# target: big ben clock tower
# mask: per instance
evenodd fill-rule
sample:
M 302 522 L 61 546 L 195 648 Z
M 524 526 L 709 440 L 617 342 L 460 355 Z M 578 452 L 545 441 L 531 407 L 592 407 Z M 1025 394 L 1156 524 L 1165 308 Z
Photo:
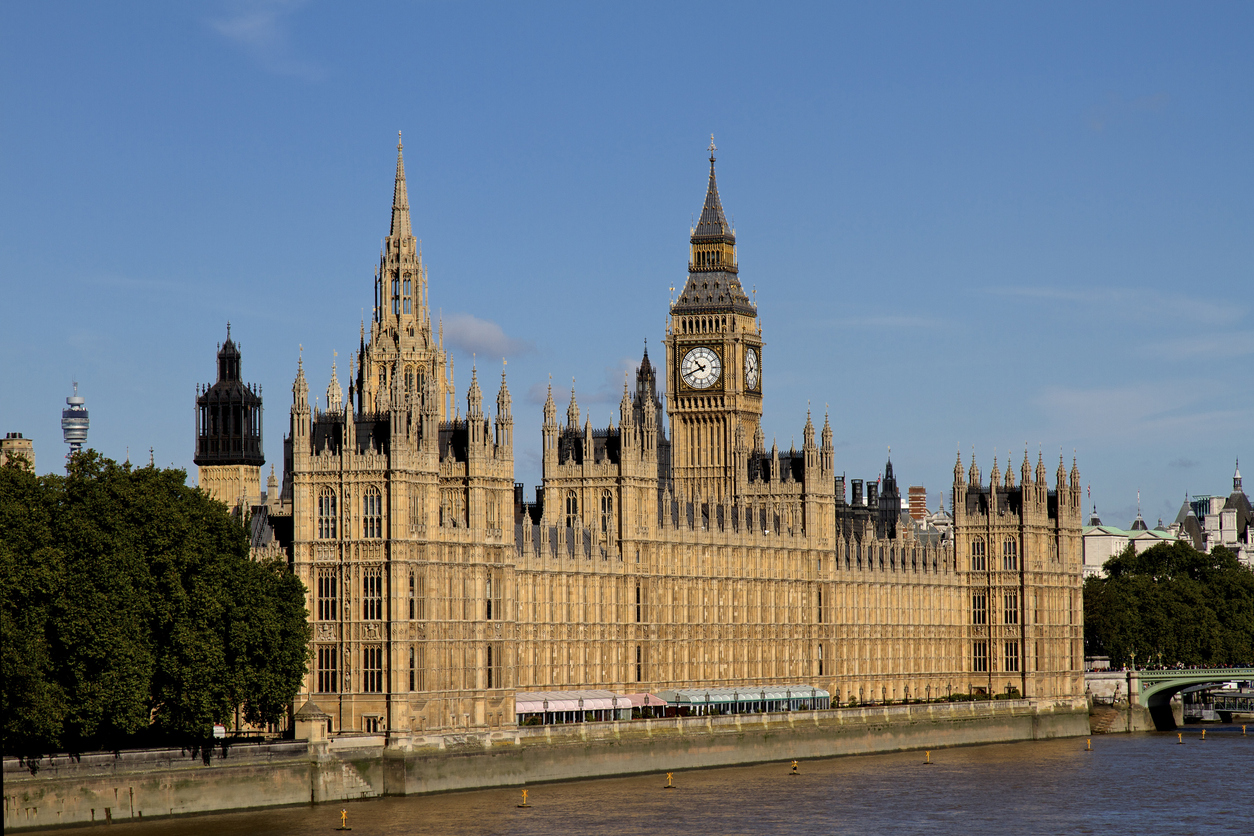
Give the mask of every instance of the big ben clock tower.
M 746 450 L 758 433 L 762 411 L 762 339 L 755 308 L 741 286 L 738 273 L 734 232 L 726 220 L 715 181 L 715 146 L 711 138 L 708 189 L 699 222 L 691 232 L 691 250 L 688 279 L 682 293 L 670 308 L 671 319 L 667 336 L 667 386 L 672 444 L 672 471 L 676 489 L 689 495 L 698 491 L 705 500 L 729 500 L 748 475 L 738 471 L 736 450 Z

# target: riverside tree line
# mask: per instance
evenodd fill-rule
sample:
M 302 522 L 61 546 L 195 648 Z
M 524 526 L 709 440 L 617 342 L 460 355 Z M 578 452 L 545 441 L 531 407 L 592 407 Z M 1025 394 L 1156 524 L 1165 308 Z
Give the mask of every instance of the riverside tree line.
M 0 653 L 3 671 L 1 715 L 4 754 L 34 758 L 51 752 L 80 752 L 159 744 L 200 745 L 211 737 L 213 724 L 240 720 L 255 724 L 273 723 L 285 716 L 306 672 L 310 634 L 302 584 L 282 561 L 250 561 L 248 537 L 242 521 L 197 489 L 187 487 L 184 470 L 121 465 L 90 451 L 73 457 L 65 475 L 34 476 L 20 461 L 0 466 Z
M 1113 667 L 1136 665 L 1239 666 L 1254 665 L 1254 571 L 1240 563 L 1231 551 L 1218 546 L 1209 554 L 1196 551 L 1185 542 L 1161 543 L 1138 555 L 1132 545 L 1106 563 L 1107 578 L 1089 577 L 1084 584 L 1084 628 L 1086 655 L 1109 656 Z

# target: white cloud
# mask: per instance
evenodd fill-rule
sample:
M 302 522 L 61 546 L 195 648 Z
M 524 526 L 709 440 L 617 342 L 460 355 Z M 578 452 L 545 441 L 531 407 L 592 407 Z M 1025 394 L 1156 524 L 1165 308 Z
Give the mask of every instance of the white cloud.
M 487 358 L 509 357 L 530 352 L 534 347 L 530 342 L 509 338 L 498 323 L 481 319 L 469 314 L 454 314 L 444 319 L 443 325 L 445 342 L 451 347 L 462 352 Z
M 1123 319 L 1153 320 L 1157 322 L 1180 320 L 1210 325 L 1235 323 L 1245 315 L 1246 309 L 1238 305 L 1204 301 L 1186 296 L 1167 294 L 1149 289 L 1093 286 L 1080 288 L 1070 288 L 1013 286 L 989 288 L 992 295 L 1032 298 L 1076 305 L 1091 306 L 1106 316 L 1114 314 Z
M 312 80 L 321 79 L 323 71 L 311 63 L 295 57 L 289 34 L 289 19 L 307 0 L 236 0 L 230 4 L 234 11 L 229 16 L 208 21 L 213 29 L 249 54 L 264 68 L 270 72 Z
M 1144 348 L 1144 353 L 1150 356 L 1171 359 L 1208 357 L 1219 359 L 1248 356 L 1254 353 L 1254 331 L 1233 331 L 1224 333 L 1209 333 L 1190 337 L 1178 338 L 1147 344 Z
M 1073 437 L 1126 440 L 1135 439 L 1147 444 L 1156 439 L 1230 432 L 1254 425 L 1254 415 L 1248 407 L 1214 409 L 1198 407 L 1211 404 L 1218 385 L 1206 381 L 1195 380 L 1184 382 L 1167 381 L 1099 388 L 1048 387 L 1035 398 L 1035 402 L 1061 431 Z

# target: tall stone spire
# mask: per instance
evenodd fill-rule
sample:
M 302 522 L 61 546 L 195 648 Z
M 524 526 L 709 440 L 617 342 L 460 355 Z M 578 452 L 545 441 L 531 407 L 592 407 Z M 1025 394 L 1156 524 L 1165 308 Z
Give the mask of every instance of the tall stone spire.
M 512 405 L 512 399 L 506 381 L 506 373 L 502 367 L 501 382 L 497 397 L 497 412 L 499 418 L 510 418 L 512 415 L 511 409 Z
M 338 380 L 336 363 L 333 361 L 331 377 L 328 386 L 326 394 L 327 400 L 327 408 L 329 412 L 336 412 L 341 409 L 343 401 L 343 394 L 341 386 Z
M 688 280 L 681 294 L 672 307 L 672 313 L 710 311 L 733 311 L 753 316 L 756 310 L 741 287 L 738 277 L 735 234 L 724 213 L 716 182 L 714 153 L 716 149 L 711 136 L 710 153 L 710 170 L 706 196 L 699 221 L 691 232 L 691 249 Z
M 474 419 L 482 417 L 482 393 L 477 380 L 477 365 L 472 365 L 472 379 L 467 397 L 468 413 L 468 418 Z
M 303 368 L 303 352 L 298 358 L 298 371 L 292 387 L 293 395 L 293 407 L 299 407 L 308 408 L 308 386 L 306 377 Z
M 390 237 L 397 238 L 407 238 L 412 237 L 412 231 L 403 158 L 403 148 L 400 132 L 398 132 L 398 139 L 397 158 L 390 232 Z
M 577 403 L 574 385 L 572 384 L 571 396 L 567 412 L 568 424 L 568 428 L 573 431 L 579 431 L 580 410 Z
M 710 169 L 706 196 L 700 218 L 693 232 L 693 239 L 714 239 L 734 244 L 735 240 L 734 232 L 726 219 L 717 187 L 715 167 L 716 158 L 713 152 L 717 150 L 711 134 L 710 155 Z M 736 272 L 736 267 L 734 263 L 730 265 L 730 272 Z
M 546 426 L 556 426 L 556 408 L 552 393 L 552 384 L 550 379 L 545 403 L 543 408 L 543 412 Z

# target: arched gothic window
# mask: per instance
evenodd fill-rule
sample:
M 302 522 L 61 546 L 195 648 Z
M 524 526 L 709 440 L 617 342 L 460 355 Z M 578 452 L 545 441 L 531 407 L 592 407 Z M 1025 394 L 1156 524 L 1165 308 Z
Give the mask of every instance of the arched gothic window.
M 334 539 L 337 535 L 337 520 L 336 497 L 330 488 L 324 488 L 319 494 L 317 503 L 318 519 L 318 537 L 322 539 Z
M 609 489 L 602 490 L 601 503 L 601 530 L 602 534 L 608 537 L 614 533 L 613 508 L 613 496 Z
M 1014 538 L 1007 538 L 1003 544 L 1003 570 L 1008 571 L 1018 571 L 1018 556 L 1017 543 Z
M 972 539 L 971 548 L 971 571 L 984 571 L 986 568 L 985 543 L 981 538 Z
M 362 503 L 363 527 L 363 538 L 382 538 L 382 509 L 381 494 L 377 488 L 368 488 L 364 494 Z
M 574 527 L 575 522 L 578 518 L 578 499 L 575 490 L 569 490 L 566 496 L 566 518 L 565 522 L 567 527 Z

